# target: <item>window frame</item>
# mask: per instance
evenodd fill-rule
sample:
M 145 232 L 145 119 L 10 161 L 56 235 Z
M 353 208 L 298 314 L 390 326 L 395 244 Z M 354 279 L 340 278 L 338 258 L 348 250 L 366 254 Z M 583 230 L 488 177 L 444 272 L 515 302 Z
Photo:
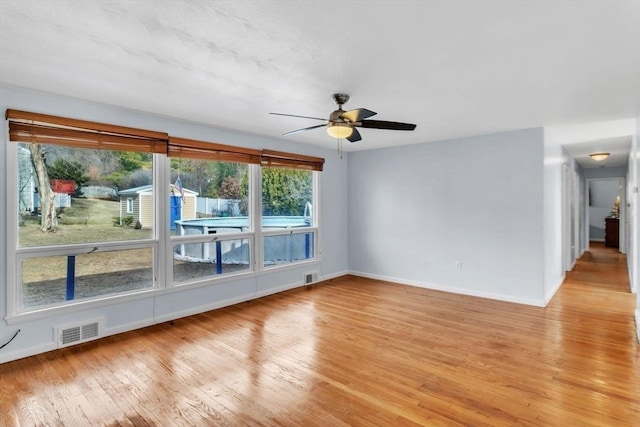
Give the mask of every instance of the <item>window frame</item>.
M 164 251 L 165 284 L 167 288 L 180 287 L 224 280 L 226 278 L 250 274 L 254 274 L 256 270 L 255 254 L 256 250 L 256 239 L 255 217 L 260 215 L 255 210 L 254 184 L 256 167 L 260 161 L 260 150 L 237 147 L 216 143 L 177 137 L 170 137 L 166 159 L 166 185 L 168 189 L 171 184 L 170 179 L 172 170 L 171 163 L 172 158 L 217 162 L 246 164 L 248 176 L 248 229 L 243 231 L 216 234 L 172 235 L 170 231 L 169 217 L 162 227 L 166 234 Z M 174 275 L 174 245 L 219 242 L 240 239 L 247 239 L 249 247 L 249 268 L 238 272 L 212 274 L 186 281 L 177 281 Z M 165 214 L 169 216 L 169 206 L 165 210 Z
M 153 233 L 151 237 L 143 239 L 88 242 L 68 244 L 43 246 L 19 246 L 18 173 L 18 153 L 20 144 L 7 138 L 6 150 L 7 212 L 13 212 L 7 215 L 7 236 L 5 248 L 7 255 L 7 270 L 6 274 L 7 284 L 7 320 L 22 318 L 28 319 L 42 316 L 52 311 L 72 309 L 70 308 L 87 304 L 102 304 L 107 300 L 124 296 L 128 297 L 135 294 L 142 294 L 157 290 L 161 285 L 158 279 L 159 255 L 163 251 L 158 238 L 157 215 L 153 212 Z M 150 267 L 153 275 L 152 286 L 141 289 L 135 289 L 125 293 L 119 292 L 109 293 L 93 298 L 67 300 L 62 302 L 32 307 L 25 307 L 23 299 L 23 287 L 22 260 L 30 258 L 53 256 L 71 256 L 88 253 L 93 251 L 104 252 L 116 250 L 140 249 L 149 247 L 153 253 Z M 152 188 L 157 187 L 159 172 L 157 166 L 157 154 L 153 154 L 153 161 Z M 154 191 L 153 202 L 155 207 L 158 198 Z
M 309 226 L 303 227 L 276 229 L 271 230 L 262 228 L 262 223 L 260 223 L 261 246 L 260 263 L 261 270 L 270 270 L 287 267 L 304 263 L 308 263 L 318 261 L 320 257 L 318 250 L 319 248 L 319 218 L 318 213 L 319 189 L 320 181 L 319 170 L 306 167 L 297 168 L 282 164 L 267 166 L 263 163 L 261 167 L 261 172 L 264 167 L 269 167 L 282 168 L 296 170 L 302 169 L 311 171 L 312 181 L 312 193 L 311 214 L 312 222 Z M 300 234 L 306 234 L 309 233 L 313 234 L 313 256 L 307 259 L 292 261 L 284 263 L 271 265 L 266 265 L 264 245 L 265 239 L 270 237 Z M 260 222 L 262 219 L 262 194 L 260 194 Z M 260 191 L 262 188 L 262 172 L 260 174 Z
M 5 245 L 7 266 L 6 277 L 7 283 L 6 290 L 7 322 L 12 323 L 46 317 L 51 313 L 67 313 L 124 300 L 128 301 L 184 287 L 207 285 L 241 275 L 259 275 L 266 271 L 293 268 L 306 263 L 316 263 L 321 262 L 319 205 L 320 195 L 320 174 L 325 159 L 266 150 L 258 150 L 197 141 L 189 155 L 212 147 L 213 155 L 204 160 L 234 161 L 235 150 L 251 159 L 248 164 L 249 206 L 249 228 L 245 231 L 218 234 L 214 239 L 211 235 L 172 236 L 169 224 L 169 205 L 171 166 L 171 137 L 164 133 L 13 110 L 7 110 L 6 155 L 5 159 L 7 194 L 6 240 Z M 101 143 L 100 136 L 103 132 L 110 135 L 118 148 L 110 145 L 99 147 L 113 151 L 128 151 L 122 149 L 123 140 L 116 133 L 129 130 L 142 132 L 138 140 L 147 146 L 143 151 L 152 150 L 153 233 L 149 238 L 134 240 L 92 242 L 49 246 L 19 247 L 19 228 L 20 224 L 18 177 L 18 142 L 28 143 L 33 141 L 11 140 L 11 122 L 18 120 L 51 120 L 58 123 L 45 132 L 58 138 L 58 125 L 64 129 L 86 126 L 97 128 L 83 131 L 83 142 L 76 144 L 56 144 L 54 140 L 45 142 L 35 141 L 43 145 L 65 145 L 78 148 L 90 148 L 86 144 Z M 75 299 L 41 306 L 24 308 L 23 295 L 22 261 L 29 258 L 85 254 L 96 249 L 100 251 L 149 248 L 153 251 L 151 270 L 153 274 L 151 287 L 81 299 Z M 262 168 L 273 163 L 273 159 L 277 159 L 279 167 L 312 170 L 312 225 L 293 229 L 262 230 Z M 240 272 L 208 276 L 190 281 L 176 282 L 173 278 L 173 248 L 174 244 L 232 240 L 245 239 L 249 242 L 249 268 Z M 268 266 L 264 266 L 264 239 L 270 236 L 313 233 L 313 256 L 307 259 Z M 132 197 L 127 199 L 126 205 L 127 215 L 135 212 Z M 68 138 L 68 132 L 60 132 L 63 138 Z M 25 130 L 21 127 L 19 133 L 24 138 Z M 181 138 L 173 138 L 179 141 L 195 142 Z M 166 138 L 163 152 L 163 134 Z

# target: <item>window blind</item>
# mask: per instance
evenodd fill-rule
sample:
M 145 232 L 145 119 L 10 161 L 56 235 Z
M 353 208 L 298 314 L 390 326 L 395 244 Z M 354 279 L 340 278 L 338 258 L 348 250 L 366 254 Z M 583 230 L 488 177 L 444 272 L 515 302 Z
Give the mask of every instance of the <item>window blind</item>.
M 168 147 L 168 157 L 176 157 L 196 159 L 202 159 L 228 162 L 239 163 L 260 164 L 261 151 L 253 149 L 238 147 L 183 138 L 175 137 L 170 137 Z
M 168 134 L 160 132 L 74 119 L 37 113 L 8 109 L 6 113 L 6 118 L 9 122 L 9 129 L 10 141 L 15 142 L 35 143 L 68 146 L 78 148 L 156 153 L 167 153 Z
M 308 156 L 264 149 L 262 152 L 260 164 L 264 167 L 282 167 L 318 171 L 322 171 L 325 159 L 323 158 Z

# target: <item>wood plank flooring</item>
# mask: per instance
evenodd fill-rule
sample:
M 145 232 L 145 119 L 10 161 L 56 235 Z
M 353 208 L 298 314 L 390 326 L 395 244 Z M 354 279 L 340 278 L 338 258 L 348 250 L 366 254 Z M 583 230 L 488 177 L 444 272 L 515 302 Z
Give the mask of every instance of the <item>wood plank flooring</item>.
M 231 307 L 0 365 L 0 426 L 6 426 L 356 426 L 516 426 L 640 426 L 640 348 L 636 340 L 633 316 L 636 297 L 628 292 L 625 257 L 613 249 L 592 245 L 592 251 L 583 256 L 546 309 L 428 290 L 348 276 L 305 289 L 294 290 Z

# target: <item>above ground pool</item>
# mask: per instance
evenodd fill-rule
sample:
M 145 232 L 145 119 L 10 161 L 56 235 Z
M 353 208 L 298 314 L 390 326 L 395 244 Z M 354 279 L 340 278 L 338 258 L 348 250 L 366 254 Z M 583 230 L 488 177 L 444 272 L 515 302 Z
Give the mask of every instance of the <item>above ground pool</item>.
M 178 235 L 203 234 L 212 234 L 222 229 L 232 229 L 241 230 L 249 228 L 249 219 L 245 216 L 237 216 L 235 217 L 223 217 L 205 218 L 186 220 L 179 220 L 175 222 L 178 227 Z M 262 228 L 285 228 L 308 227 L 311 225 L 311 218 L 303 216 L 262 216 Z

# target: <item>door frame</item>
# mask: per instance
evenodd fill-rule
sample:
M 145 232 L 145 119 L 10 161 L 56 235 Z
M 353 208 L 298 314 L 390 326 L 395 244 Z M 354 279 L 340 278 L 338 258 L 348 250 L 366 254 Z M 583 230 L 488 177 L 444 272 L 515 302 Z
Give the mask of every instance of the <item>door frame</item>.
M 626 177 L 608 177 L 604 178 L 589 178 L 585 180 L 585 242 L 586 250 L 588 251 L 590 247 L 590 229 L 589 231 L 590 215 L 589 209 L 590 203 L 590 190 L 591 182 L 596 181 L 618 181 L 618 194 L 620 198 L 619 225 L 619 251 L 625 255 L 627 252 L 627 224 L 626 181 L 627 183 Z

